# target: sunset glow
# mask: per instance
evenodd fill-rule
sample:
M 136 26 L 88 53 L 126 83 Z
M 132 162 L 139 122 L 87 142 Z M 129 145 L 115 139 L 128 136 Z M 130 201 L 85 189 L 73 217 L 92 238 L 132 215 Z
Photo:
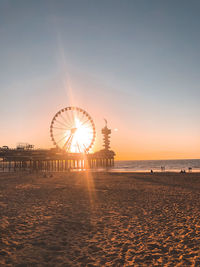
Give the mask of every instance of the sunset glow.
M 81 123 L 79 119 L 77 118 L 75 118 L 75 131 L 74 131 L 72 140 L 69 152 L 80 153 L 84 153 L 86 149 L 90 144 L 92 140 L 93 136 L 93 131 L 89 124 L 84 125 L 86 124 Z

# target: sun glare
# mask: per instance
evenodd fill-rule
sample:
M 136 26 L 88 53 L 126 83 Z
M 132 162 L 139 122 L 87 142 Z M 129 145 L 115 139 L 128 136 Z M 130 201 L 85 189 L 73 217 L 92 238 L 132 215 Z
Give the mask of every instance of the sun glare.
M 80 122 L 78 118 L 75 118 L 75 127 L 72 132 L 71 134 L 72 134 L 71 144 L 69 150 L 69 152 L 76 153 L 84 153 L 86 149 L 86 148 L 90 143 L 92 138 L 92 134 L 91 129 L 88 125 L 84 125 Z

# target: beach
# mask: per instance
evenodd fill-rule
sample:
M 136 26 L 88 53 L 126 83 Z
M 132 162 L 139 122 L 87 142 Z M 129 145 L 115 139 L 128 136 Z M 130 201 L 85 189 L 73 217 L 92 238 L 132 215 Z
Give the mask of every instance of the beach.
M 60 173 L 0 173 L 0 266 L 7 266 L 200 266 L 200 173 L 118 173 L 96 172 L 62 172 Z

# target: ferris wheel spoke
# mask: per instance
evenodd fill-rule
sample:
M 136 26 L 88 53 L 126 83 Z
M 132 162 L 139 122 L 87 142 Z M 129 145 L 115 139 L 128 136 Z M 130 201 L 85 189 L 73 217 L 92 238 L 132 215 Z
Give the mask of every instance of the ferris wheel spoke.
M 54 136 L 63 135 L 65 133 L 62 132 L 58 132 L 60 133 L 54 133 Z
M 66 115 L 69 121 L 70 125 L 74 124 L 73 123 L 70 117 L 71 113 L 70 111 L 70 113 L 66 112 Z
M 72 127 L 71 126 L 66 120 L 61 113 L 60 115 L 64 121 L 67 126 L 68 124 L 68 127 Z
M 76 124 L 76 119 L 75 121 L 76 116 L 76 112 L 75 110 L 72 114 L 72 119 L 74 127 Z
M 63 140 L 68 136 L 68 134 L 63 137 L 58 141 L 56 142 L 59 143 Z
M 77 141 L 76 144 L 76 145 L 78 149 L 79 153 L 81 153 L 81 150 L 79 145 Z
M 80 126 L 84 125 L 88 122 L 90 121 L 88 119 L 84 121 Z
M 74 128 L 75 126 L 75 125 L 73 117 L 73 113 L 71 112 L 69 115 L 69 117 L 71 128 Z
M 65 149 L 71 137 L 71 134 L 65 143 L 64 142 L 63 149 Z
M 71 114 L 71 120 L 74 125 L 74 111 L 72 109 L 70 116 Z
M 82 144 L 81 147 L 82 151 L 85 152 L 86 152 L 86 148 L 85 144 Z
M 88 119 L 82 122 L 80 120 L 81 124 L 80 126 L 84 125 L 84 127 L 88 127 L 91 128 L 92 127 L 91 123 Z
M 66 130 L 66 128 L 58 127 L 54 126 L 56 127 L 53 127 L 53 129 L 64 130 Z
M 55 119 L 55 122 L 57 122 L 61 125 L 66 127 L 67 129 L 68 127 L 68 126 L 62 122 L 59 121 Z
M 88 130 L 89 130 L 93 127 L 92 126 L 88 124 L 89 125 L 85 124 L 84 127 L 85 128 Z
M 82 113 L 82 116 L 80 120 L 81 122 L 84 118 L 84 113 Z
M 79 120 L 80 123 L 84 117 L 84 114 L 83 114 L 79 112 L 77 116 Z
M 72 128 L 74 127 L 73 114 L 72 110 L 68 115 L 67 113 L 69 120 L 70 124 Z
M 73 137 L 73 135 L 68 144 L 67 152 L 68 151 L 70 151 L 71 146 Z
M 84 152 L 86 153 L 87 152 L 87 148 L 86 148 L 85 144 L 83 144 L 84 148 Z
M 74 117 L 78 119 L 80 122 L 80 117 L 81 115 L 79 110 L 75 110 L 74 115 Z
M 66 142 L 64 143 L 63 148 L 64 149 L 69 147 L 69 144 L 71 144 L 73 137 L 73 136 L 71 133 L 70 135 Z M 67 150 L 68 152 L 68 149 Z
M 72 145 L 73 135 L 72 136 L 68 143 L 67 150 L 68 151 L 70 151 L 71 145 Z

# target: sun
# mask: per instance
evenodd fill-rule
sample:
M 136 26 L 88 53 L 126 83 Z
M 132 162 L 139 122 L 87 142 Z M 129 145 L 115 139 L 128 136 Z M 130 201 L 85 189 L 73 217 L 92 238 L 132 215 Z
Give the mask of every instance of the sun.
M 81 123 L 79 119 L 75 117 L 74 120 L 75 121 L 74 125 L 75 127 L 71 129 L 71 140 L 69 150 L 69 152 L 74 153 L 82 153 L 86 152 L 86 149 L 90 144 L 93 137 L 92 130 L 90 126 L 86 124 Z M 67 139 L 66 141 L 68 141 Z

